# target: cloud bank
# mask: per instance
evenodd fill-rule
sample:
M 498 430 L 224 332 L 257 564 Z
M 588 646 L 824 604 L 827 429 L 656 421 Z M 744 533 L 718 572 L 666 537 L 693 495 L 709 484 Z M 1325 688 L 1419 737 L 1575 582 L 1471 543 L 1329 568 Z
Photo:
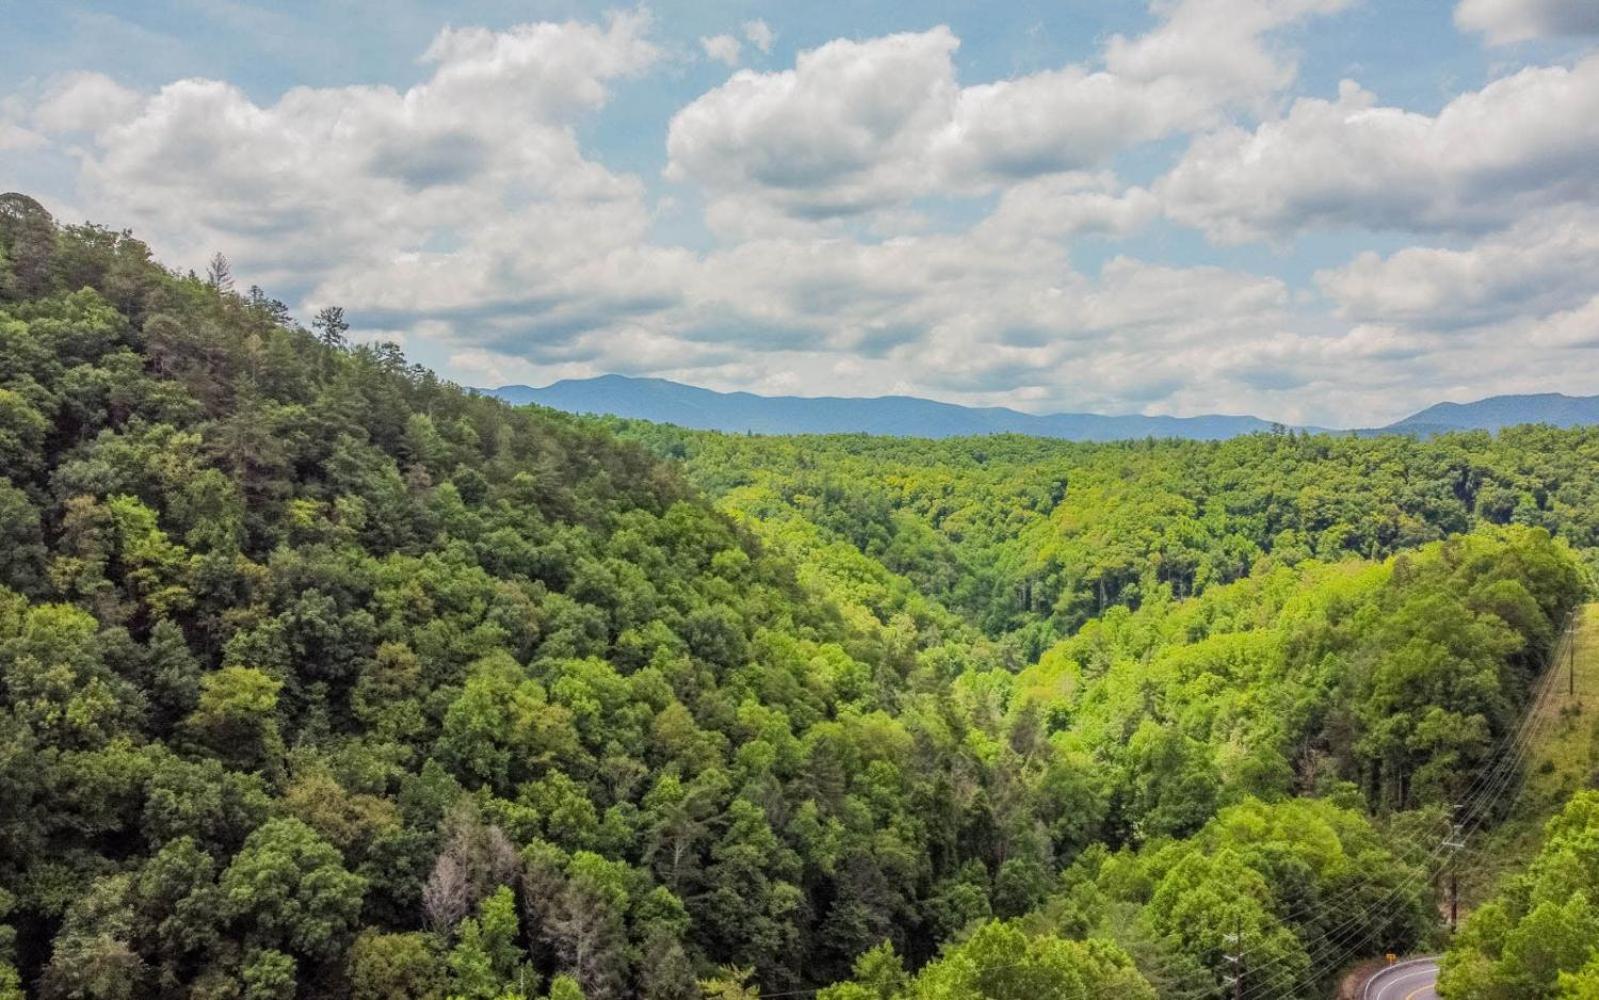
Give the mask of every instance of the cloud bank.
M 1248 411 L 1295 422 L 1373 423 L 1439 397 L 1546 388 L 1581 390 L 1598 357 L 1599 163 L 1599 55 L 1513 68 L 1424 112 L 1390 104 L 1353 80 L 1329 94 L 1302 93 L 1298 73 L 1304 32 L 1349 8 L 1349 0 L 1159 0 L 1143 33 L 1109 34 L 1088 59 L 986 81 L 961 78 L 961 38 L 949 27 L 828 41 L 781 56 L 772 27 L 757 20 L 675 44 L 641 11 L 586 21 L 440 30 L 420 56 L 421 80 L 410 86 L 296 87 L 265 101 L 222 79 L 188 78 L 143 91 L 98 73 L 72 72 L 0 101 L 0 168 L 48 153 L 74 164 L 69 205 L 97 219 L 136 228 L 169 260 L 195 266 L 222 249 L 240 274 L 307 309 L 339 302 L 370 336 L 396 336 L 455 378 L 479 384 L 620 372 L 663 375 L 722 389 L 851 394 L 902 392 L 1028 408 L 1179 413 Z M 590 137 L 622 93 L 683 63 L 776 66 L 738 69 L 674 109 L 661 124 L 662 175 L 614 168 Z M 1490 44 L 1592 31 L 1587 6 L 1543 0 L 1466 0 L 1454 11 L 1458 26 Z M 1269 255 L 1328 234 L 1382 240 L 1296 280 L 1223 251 L 1259 246 Z M 1218 264 L 1164 247 L 1213 247 Z M 667 238 L 686 218 L 703 240 Z

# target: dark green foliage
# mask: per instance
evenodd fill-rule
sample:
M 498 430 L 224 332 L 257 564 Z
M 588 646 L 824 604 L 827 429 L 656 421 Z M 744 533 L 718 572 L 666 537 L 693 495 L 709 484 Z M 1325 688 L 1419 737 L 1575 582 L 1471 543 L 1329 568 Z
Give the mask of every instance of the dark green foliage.
M 1218 929 L 1242 919 L 1308 994 L 1320 986 L 1306 961 L 1358 907 L 1307 920 L 1293 914 L 1317 900 L 1379 899 L 1409 871 L 1364 815 L 1293 795 L 1326 793 L 1384 816 L 1444 800 L 1488 764 L 1582 579 L 1568 544 L 1591 547 L 1594 442 L 1584 431 L 1399 443 L 1263 437 L 1219 446 L 739 440 L 628 426 L 626 434 L 688 457 L 681 468 L 589 421 L 475 397 L 357 336 L 335 308 L 305 331 L 265 292 L 233 293 L 223 260 L 206 280 L 164 272 L 129 234 L 56 226 L 27 198 L 0 198 L 0 998 L 537 997 L 668 1000 L 825 986 L 838 998 L 1151 996 L 1151 984 L 1214 988 Z M 1426 900 L 1406 897 L 1367 929 L 1399 945 L 1421 935 Z

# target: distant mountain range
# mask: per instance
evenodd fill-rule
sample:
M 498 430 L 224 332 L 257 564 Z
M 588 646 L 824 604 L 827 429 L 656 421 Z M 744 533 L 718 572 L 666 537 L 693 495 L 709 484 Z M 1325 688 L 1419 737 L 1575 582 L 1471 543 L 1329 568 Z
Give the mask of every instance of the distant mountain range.
M 1443 402 L 1431 406 L 1384 429 L 1393 431 L 1425 434 L 1467 429 L 1495 430 L 1520 424 L 1536 423 L 1564 427 L 1599 424 L 1599 396 L 1574 397 L 1556 393 L 1495 396 L 1468 403 Z
M 769 434 L 850 433 L 937 438 L 1006 432 L 1089 442 L 1150 437 L 1216 440 L 1272 429 L 1273 422 L 1251 416 L 1213 415 L 1182 417 L 1072 413 L 1037 415 L 1001 407 L 967 407 L 908 396 L 858 397 L 762 396 L 744 392 L 724 393 L 661 379 L 608 375 L 585 379 L 560 381 L 541 389 L 517 384 L 481 391 L 516 404 L 532 403 L 574 413 L 606 414 L 701 429 Z M 1493 430 L 1521 423 L 1545 423 L 1561 426 L 1599 424 L 1599 398 L 1539 394 L 1494 397 L 1470 403 L 1439 403 L 1386 427 L 1360 430 L 1362 434 L 1388 433 L 1430 434 L 1467 429 Z

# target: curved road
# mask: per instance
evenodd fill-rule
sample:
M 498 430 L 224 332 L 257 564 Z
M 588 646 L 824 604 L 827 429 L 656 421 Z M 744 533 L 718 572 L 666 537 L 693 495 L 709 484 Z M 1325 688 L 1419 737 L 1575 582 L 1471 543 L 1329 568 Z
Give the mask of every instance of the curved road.
M 1362 993 L 1362 1000 L 1435 1000 L 1438 996 L 1435 990 L 1438 968 L 1436 957 L 1425 957 L 1398 963 L 1381 970 L 1366 983 Z

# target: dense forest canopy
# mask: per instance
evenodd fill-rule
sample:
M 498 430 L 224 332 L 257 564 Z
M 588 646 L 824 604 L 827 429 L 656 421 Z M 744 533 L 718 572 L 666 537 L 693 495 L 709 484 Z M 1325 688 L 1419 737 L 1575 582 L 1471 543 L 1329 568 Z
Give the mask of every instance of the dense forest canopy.
M 1519 997 L 1553 996 L 1581 1000 L 1599 995 L 1599 956 L 1593 952 L 1599 933 L 1599 807 L 1599 792 L 1581 791 L 1570 800 L 1560 814 L 1548 820 L 1543 847 L 1525 871 L 1506 881 L 1498 896 L 1474 912 L 1446 954 L 1440 987 L 1459 1000 L 1508 1000 Z
M 1599 549 L 1599 429 L 1527 427 L 1435 437 L 1259 434 L 1218 442 L 1148 440 L 1092 445 L 1010 435 L 935 441 L 860 436 L 750 437 L 604 418 L 597 422 L 681 462 L 692 481 L 729 508 L 763 520 L 797 516 L 862 550 L 995 636 L 1014 634 L 1032 654 L 1115 605 L 1134 605 L 1157 593 L 1180 597 L 1248 575 L 1265 556 L 1278 565 L 1356 556 L 1373 559 L 1488 524 L 1541 526 L 1586 554 Z
M 1425 441 L 1258 435 L 1225 444 L 750 439 L 576 418 L 476 397 L 408 363 L 393 345 L 358 344 L 335 307 L 304 328 L 262 290 L 238 291 L 220 258 L 205 277 L 165 271 L 129 233 L 57 224 L 25 197 L 0 203 L 0 998 L 552 998 L 820 996 L 826 999 L 1222 996 L 1232 948 L 1248 949 L 1262 996 L 1314 996 L 1345 960 L 1422 943 L 1437 927 L 1426 856 L 1452 803 L 1495 769 L 1561 623 L 1586 590 L 1599 434 L 1535 429 Z

